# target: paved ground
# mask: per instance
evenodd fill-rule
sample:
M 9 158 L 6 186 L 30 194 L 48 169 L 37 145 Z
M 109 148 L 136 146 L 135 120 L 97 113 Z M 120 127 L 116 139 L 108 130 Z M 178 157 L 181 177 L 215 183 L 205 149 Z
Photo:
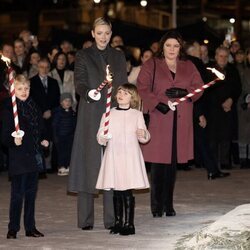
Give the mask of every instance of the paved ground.
M 44 238 L 28 238 L 24 236 L 23 224 L 16 240 L 6 240 L 8 217 L 9 195 L 10 182 L 8 182 L 7 173 L 0 174 L 0 249 L 23 249 L 27 250 L 36 249 L 46 250 L 61 249 L 121 249 L 163 249 L 168 250 L 175 249 L 176 242 L 186 235 L 194 232 L 213 222 L 222 215 L 228 212 L 237 206 L 243 204 L 250 203 L 250 169 L 246 170 L 234 169 L 231 176 L 227 178 L 207 181 L 205 170 L 199 169 L 194 169 L 190 171 L 179 171 L 178 173 L 175 196 L 175 208 L 177 213 L 177 217 L 172 217 L 152 218 L 149 207 L 149 192 L 136 193 L 136 213 L 135 217 L 136 235 L 130 236 L 109 235 L 108 231 L 103 228 L 102 219 L 102 213 L 101 196 L 95 200 L 96 211 L 95 218 L 96 223 L 93 231 L 82 231 L 76 227 L 76 196 L 67 194 L 66 190 L 67 182 L 67 177 L 59 177 L 55 174 L 49 174 L 47 179 L 40 180 L 37 202 L 36 217 L 37 228 L 46 235 Z

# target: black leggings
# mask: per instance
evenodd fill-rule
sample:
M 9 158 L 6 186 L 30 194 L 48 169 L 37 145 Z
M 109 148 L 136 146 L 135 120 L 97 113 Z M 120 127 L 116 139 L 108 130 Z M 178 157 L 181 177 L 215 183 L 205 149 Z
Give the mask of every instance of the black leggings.
M 114 190 L 113 193 L 114 196 L 128 197 L 132 197 L 133 196 L 132 189 L 127 189 L 129 190 L 120 191 Z

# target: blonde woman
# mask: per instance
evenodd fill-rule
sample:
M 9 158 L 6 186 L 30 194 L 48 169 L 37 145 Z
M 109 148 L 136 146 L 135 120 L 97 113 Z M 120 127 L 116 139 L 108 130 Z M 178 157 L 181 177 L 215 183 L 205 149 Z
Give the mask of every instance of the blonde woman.
M 95 41 L 91 47 L 78 51 L 76 55 L 75 68 L 75 81 L 76 91 L 80 98 L 78 109 L 77 123 L 72 150 L 69 177 L 69 191 L 78 193 L 78 227 L 84 230 L 89 230 L 93 229 L 94 223 L 94 195 L 98 193 L 95 187 L 101 163 L 102 152 L 102 148 L 96 140 L 96 136 L 102 115 L 105 111 L 106 103 L 106 87 L 101 93 L 101 97 L 99 101 L 93 100 L 88 94 L 90 90 L 95 89 L 101 84 L 106 77 L 106 66 L 109 65 L 113 74 L 113 85 L 114 89 L 120 84 L 127 83 L 126 65 L 126 61 L 123 53 L 110 47 L 109 44 L 112 33 L 110 21 L 105 18 L 101 17 L 95 20 L 91 33 Z M 112 203 L 113 194 L 109 191 L 104 191 L 103 199 L 104 209 L 104 227 L 109 228 L 113 226 L 114 222 L 113 201 Z

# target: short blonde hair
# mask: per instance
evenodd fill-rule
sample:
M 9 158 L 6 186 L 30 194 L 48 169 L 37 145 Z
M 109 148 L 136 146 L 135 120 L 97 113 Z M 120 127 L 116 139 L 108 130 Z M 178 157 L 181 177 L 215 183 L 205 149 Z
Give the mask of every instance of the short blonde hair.
M 30 83 L 29 79 L 24 75 L 21 74 L 17 75 L 16 76 L 14 82 L 14 84 L 15 86 L 19 84 L 24 85 L 28 85 L 30 88 Z
M 109 19 L 104 17 L 100 17 L 96 19 L 95 20 L 93 24 L 92 29 L 93 30 L 95 30 L 96 26 L 101 25 L 108 25 L 112 30 L 112 25 Z
M 139 109 L 140 107 L 140 101 L 141 101 L 140 97 L 138 93 L 137 87 L 133 84 L 127 83 L 124 84 L 119 86 L 117 89 L 116 93 L 115 98 L 117 98 L 117 94 L 119 90 L 123 90 L 128 92 L 131 96 L 131 98 L 130 107 L 134 109 Z

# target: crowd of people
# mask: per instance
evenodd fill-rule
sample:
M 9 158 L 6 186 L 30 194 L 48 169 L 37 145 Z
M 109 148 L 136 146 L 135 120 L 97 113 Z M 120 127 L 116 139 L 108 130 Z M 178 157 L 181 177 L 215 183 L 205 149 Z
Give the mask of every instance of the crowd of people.
M 70 41 L 63 41 L 58 45 L 54 45 L 45 53 L 37 37 L 24 29 L 13 43 L 4 43 L 1 48 L 1 55 L 10 59 L 9 65 L 0 60 L 0 128 L 1 132 L 0 167 L 1 171 L 8 169 L 11 182 L 11 192 L 10 219 L 7 238 L 14 239 L 20 229 L 20 219 L 23 199 L 25 199 L 25 215 L 24 224 L 27 237 L 44 237 L 35 227 L 35 201 L 38 179 L 50 172 L 56 172 L 60 176 L 68 175 L 68 191 L 78 193 L 77 204 L 78 227 L 84 230 L 92 230 L 94 226 L 94 196 L 103 189 L 104 226 L 112 234 L 128 235 L 135 234 L 134 220 L 135 200 L 132 190 L 150 188 L 145 165 L 150 172 L 151 211 L 153 217 L 175 216 L 174 201 L 174 191 L 177 169 L 188 169 L 193 165 L 198 168 L 206 168 L 208 180 L 226 177 L 231 173 L 223 171 L 238 165 L 242 168 L 250 168 L 250 49 L 244 50 L 238 41 L 225 42 L 212 53 L 207 44 L 201 44 L 197 41 L 184 41 L 179 33 L 174 30 L 169 31 L 158 41 L 153 42 L 148 48 L 140 48 L 140 57 L 135 57 L 129 47 L 125 45 L 121 36 L 112 33 L 112 25 L 107 18 L 96 18 L 91 31 L 93 40 L 84 41 L 81 49 L 76 50 Z M 112 72 L 112 82 L 114 97 L 110 114 L 110 137 L 104 133 L 107 88 L 103 89 L 97 99 L 90 94 L 106 79 L 107 64 Z M 11 137 L 11 133 L 15 130 L 14 119 L 11 109 L 9 79 L 9 66 L 16 72 L 16 77 L 14 81 L 20 127 L 25 133 L 23 137 Z M 225 79 L 218 81 L 208 89 L 193 96 L 173 107 L 168 104 L 184 97 L 191 92 L 216 78 L 206 67 L 215 68 L 225 75 Z M 149 123 L 145 124 L 143 113 L 150 117 Z

